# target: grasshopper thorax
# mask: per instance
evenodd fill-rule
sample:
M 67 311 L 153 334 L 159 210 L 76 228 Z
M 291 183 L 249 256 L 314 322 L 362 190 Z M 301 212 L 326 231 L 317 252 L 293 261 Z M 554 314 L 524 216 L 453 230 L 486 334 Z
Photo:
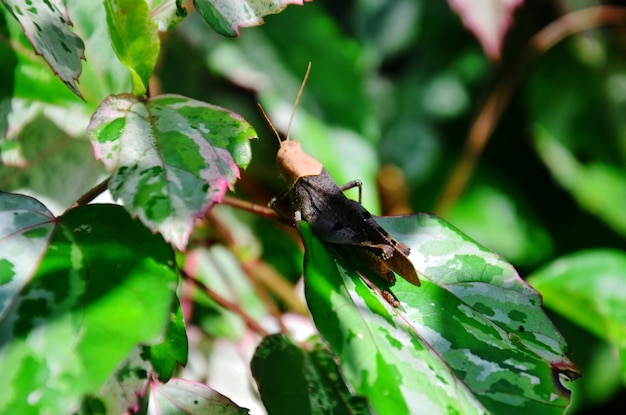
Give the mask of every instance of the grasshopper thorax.
M 294 185 L 299 178 L 306 176 L 316 176 L 321 174 L 323 167 L 321 163 L 312 157 L 303 152 L 300 142 L 289 140 L 285 140 L 280 142 L 280 147 L 277 153 L 277 167 L 280 174 L 285 180 L 290 187 Z

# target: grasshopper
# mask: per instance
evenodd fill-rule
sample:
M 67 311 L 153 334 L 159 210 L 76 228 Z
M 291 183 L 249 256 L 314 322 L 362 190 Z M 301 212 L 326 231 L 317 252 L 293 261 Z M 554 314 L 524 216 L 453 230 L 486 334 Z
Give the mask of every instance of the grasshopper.
M 421 284 L 413 264 L 409 261 L 410 248 L 395 239 L 377 223 L 373 216 L 360 204 L 362 183 L 357 179 L 343 186 L 338 186 L 320 162 L 303 151 L 300 143 L 289 139 L 289 129 L 294 113 L 292 112 L 285 140 L 280 141 L 280 147 L 277 153 L 277 166 L 279 173 L 289 186 L 283 196 L 272 199 L 270 205 L 274 210 L 276 201 L 287 195 L 290 203 L 289 212 L 295 222 L 303 220 L 308 223 L 313 233 L 320 239 L 341 251 L 347 251 L 358 259 L 372 272 L 391 284 L 396 280 L 394 272 L 416 286 Z M 359 190 L 359 202 L 347 198 L 343 192 L 357 186 Z M 310 70 L 310 62 L 294 106 L 295 111 Z M 384 292 L 385 299 L 397 306 L 397 300 L 391 301 L 392 294 Z M 268 118 L 268 124 L 281 139 Z

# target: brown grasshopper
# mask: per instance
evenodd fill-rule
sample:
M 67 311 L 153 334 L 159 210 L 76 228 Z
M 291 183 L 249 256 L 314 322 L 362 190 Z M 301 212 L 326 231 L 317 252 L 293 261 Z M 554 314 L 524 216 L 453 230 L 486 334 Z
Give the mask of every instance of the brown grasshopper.
M 277 156 L 277 165 L 279 173 L 287 181 L 288 188 L 285 194 L 289 197 L 291 218 L 296 222 L 303 220 L 308 223 L 313 233 L 321 240 L 336 247 L 339 251 L 346 250 L 357 258 L 371 271 L 389 283 L 395 283 L 394 271 L 412 284 L 419 286 L 420 282 L 416 270 L 408 257 L 410 248 L 392 237 L 378 224 L 370 213 L 360 204 L 361 194 L 361 182 L 356 180 L 340 187 L 323 167 L 321 163 L 303 151 L 299 142 L 290 140 L 288 132 L 286 139 L 281 141 Z M 342 192 L 353 187 L 359 187 L 359 202 L 347 198 Z M 310 62 L 294 106 L 295 110 L 310 70 Z M 389 299 L 392 294 L 385 291 L 386 299 L 391 303 L 398 303 Z M 277 197 L 270 202 L 270 207 L 274 208 Z M 292 113 L 287 131 L 289 130 L 294 113 Z M 268 119 L 269 124 L 278 136 L 277 132 Z

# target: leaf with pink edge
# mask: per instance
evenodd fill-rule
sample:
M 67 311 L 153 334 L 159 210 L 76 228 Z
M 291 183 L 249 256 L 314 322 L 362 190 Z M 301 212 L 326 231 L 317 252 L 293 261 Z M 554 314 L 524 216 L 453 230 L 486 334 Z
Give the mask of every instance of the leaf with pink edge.
M 513 14 L 516 8 L 522 5 L 523 0 L 490 0 L 477 2 L 465 0 L 448 0 L 450 7 L 459 14 L 466 28 L 470 30 L 477 38 L 488 57 L 493 60 L 499 60 L 501 53 L 501 49 L 504 38 L 511 24 Z
M 106 98 L 92 117 L 88 130 L 96 155 L 112 174 L 109 188 L 114 197 L 122 200 L 126 209 L 141 219 L 151 230 L 159 232 L 180 250 L 184 250 L 195 219 L 201 216 L 213 205 L 221 201 L 226 191 L 239 177 L 239 167 L 246 167 L 250 160 L 249 139 L 256 136 L 254 129 L 238 115 L 228 110 L 178 95 L 162 95 L 143 101 L 132 95 L 124 94 Z

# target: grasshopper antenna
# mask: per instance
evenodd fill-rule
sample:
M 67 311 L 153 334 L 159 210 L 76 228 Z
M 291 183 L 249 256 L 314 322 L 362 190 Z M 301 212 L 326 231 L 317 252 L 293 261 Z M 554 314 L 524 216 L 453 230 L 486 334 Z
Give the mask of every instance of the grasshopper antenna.
M 267 123 L 274 133 L 278 140 L 279 144 L 280 144 L 282 140 L 281 141 L 280 135 L 267 115 L 262 106 L 259 102 L 258 104 L 257 104 L 261 112 Z
M 287 128 L 286 139 L 287 140 L 289 140 L 290 128 L 295 115 L 295 112 L 299 103 L 301 96 L 308 78 L 310 71 L 311 67 L 311 63 L 309 60 L 306 72 L 297 95 L 289 120 Z
M 302 83 L 299 90 L 289 119 L 285 141 L 289 140 L 290 128 L 295 115 L 296 110 L 298 105 L 310 72 L 311 66 L 311 62 L 309 61 L 305 75 Z M 264 110 L 261 104 L 257 103 L 258 106 L 261 112 L 267 123 L 270 127 L 278 139 L 279 143 L 283 141 L 280 137 L 280 135 Z

